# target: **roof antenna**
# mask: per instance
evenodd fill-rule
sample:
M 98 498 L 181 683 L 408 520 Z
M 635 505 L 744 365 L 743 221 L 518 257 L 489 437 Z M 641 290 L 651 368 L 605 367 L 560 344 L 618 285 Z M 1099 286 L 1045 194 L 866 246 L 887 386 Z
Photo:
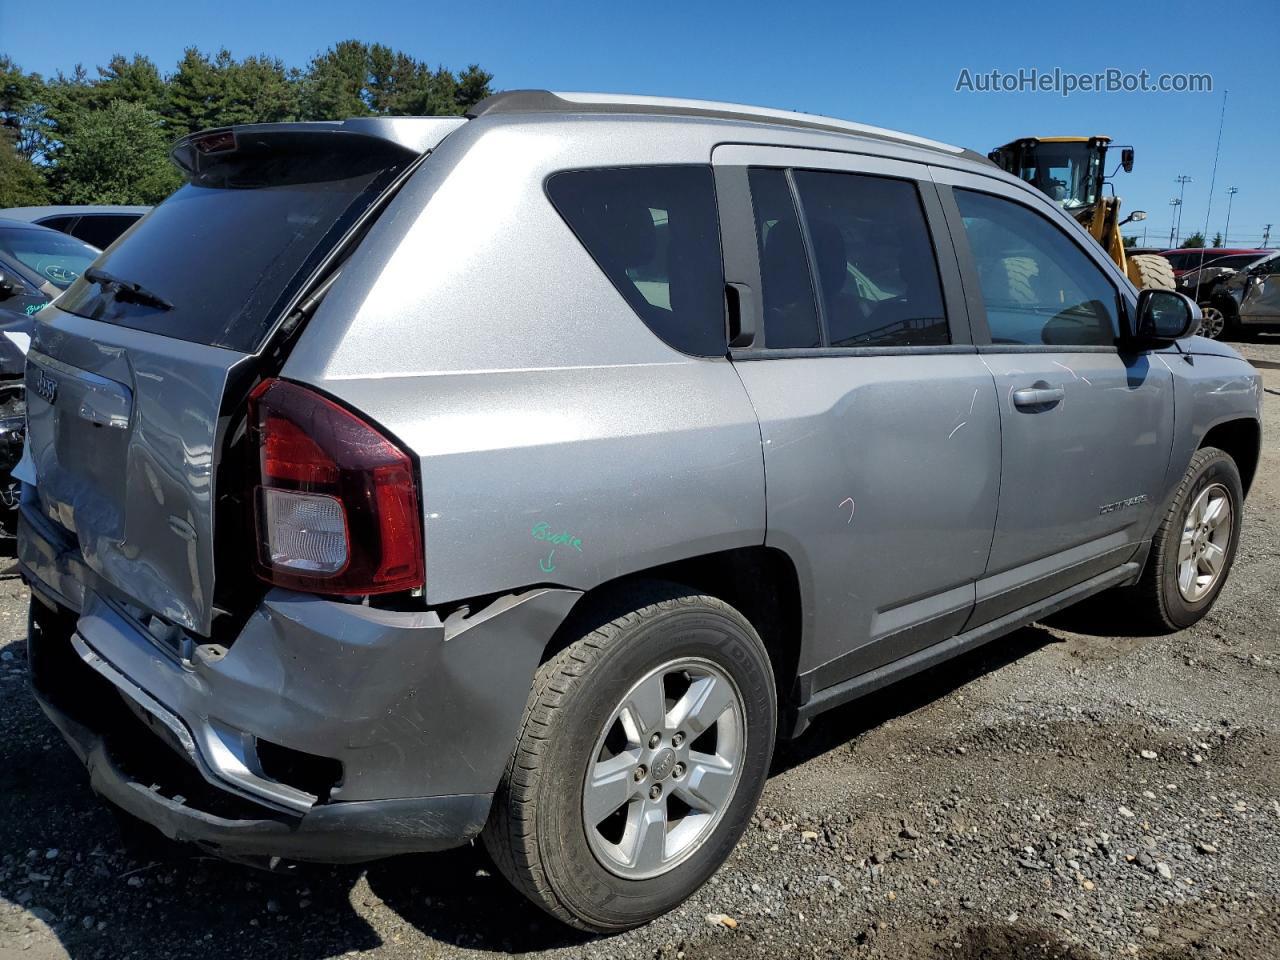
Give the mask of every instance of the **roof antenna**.
M 1205 216 L 1204 227 L 1201 233 L 1202 242 L 1200 260 L 1196 268 L 1200 271 L 1204 264 L 1211 210 L 1219 160 L 1222 135 L 1225 116 L 1225 106 L 1229 91 L 1224 89 L 1217 140 L 1209 190 L 1209 198 Z M 1225 236 L 1223 242 L 1229 245 L 1229 241 Z

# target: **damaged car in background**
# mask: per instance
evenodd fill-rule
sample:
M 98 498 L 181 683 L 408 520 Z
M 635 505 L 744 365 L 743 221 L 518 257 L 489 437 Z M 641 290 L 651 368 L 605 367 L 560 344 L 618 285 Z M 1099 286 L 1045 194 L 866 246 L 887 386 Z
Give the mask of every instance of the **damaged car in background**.
M 238 861 L 357 861 L 483 842 L 504 877 L 563 923 L 602 933 L 641 925 L 684 901 L 724 863 L 753 816 L 778 738 L 800 735 L 813 717 L 1105 590 L 1148 629 L 1174 631 L 1205 617 L 1229 576 L 1260 442 L 1258 373 L 1229 347 L 1193 335 L 1200 311 L 1174 290 L 1137 289 L 1076 221 L 1040 192 L 964 148 L 830 118 L 703 101 L 516 90 L 490 97 L 461 118 L 379 118 L 222 128 L 184 137 L 172 153 L 187 180 L 38 314 L 27 364 L 28 436 L 20 476 L 19 566 L 32 591 L 28 636 L 32 690 L 104 798 L 171 837 Z
M 10 474 L 21 456 L 25 429 L 25 400 L 24 367 L 34 316 L 71 284 L 98 255 L 100 251 L 82 241 L 45 227 L 0 217 L 0 538 L 11 539 L 15 534 L 20 485 Z

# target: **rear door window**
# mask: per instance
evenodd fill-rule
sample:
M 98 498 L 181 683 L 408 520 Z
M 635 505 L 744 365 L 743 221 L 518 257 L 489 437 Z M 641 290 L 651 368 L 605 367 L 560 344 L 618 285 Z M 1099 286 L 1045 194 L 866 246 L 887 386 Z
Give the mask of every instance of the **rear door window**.
M 293 296 L 352 225 L 416 156 L 383 140 L 321 135 L 274 141 L 262 136 L 225 154 L 199 157 L 188 182 L 157 207 L 143 223 L 100 259 L 95 267 L 116 279 L 139 286 L 172 305 L 170 309 L 113 294 L 113 288 L 82 278 L 58 301 L 60 309 L 100 321 L 160 335 L 245 352 L 255 352 Z
M 551 202 L 613 285 L 654 334 L 676 349 L 695 356 L 723 356 L 726 352 L 723 270 L 713 177 L 710 167 L 688 165 L 572 170 L 550 176 L 545 187 Z
M 766 348 L 813 348 L 821 345 L 821 334 L 807 257 L 798 216 L 784 170 L 768 168 L 749 168 L 748 177 L 754 214 L 757 246 L 760 266 L 765 342 Z
M 799 170 L 793 173 L 810 238 L 830 347 L 887 346 L 921 346 L 947 344 L 950 340 L 937 263 L 916 185 L 908 181 L 853 173 Z

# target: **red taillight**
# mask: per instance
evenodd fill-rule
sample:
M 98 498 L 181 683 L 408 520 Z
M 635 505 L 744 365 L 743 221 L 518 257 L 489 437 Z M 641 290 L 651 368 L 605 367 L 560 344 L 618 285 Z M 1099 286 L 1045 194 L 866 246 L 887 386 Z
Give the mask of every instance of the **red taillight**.
M 371 426 L 346 409 L 311 390 L 288 381 L 273 379 L 262 382 L 249 397 L 249 424 L 257 442 L 260 474 L 254 495 L 257 542 L 254 571 L 268 582 L 292 589 L 346 595 L 376 594 L 423 587 L 424 567 L 418 493 L 410 457 Z

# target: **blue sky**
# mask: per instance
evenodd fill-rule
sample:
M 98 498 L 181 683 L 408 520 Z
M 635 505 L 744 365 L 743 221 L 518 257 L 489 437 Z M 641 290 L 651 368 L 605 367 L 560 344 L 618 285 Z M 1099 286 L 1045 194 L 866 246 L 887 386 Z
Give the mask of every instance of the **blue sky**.
M 1153 3 L 998 4 L 981 11 L 976 4 L 834 0 L 806 3 L 699 2 L 634 4 L 401 2 L 312 0 L 306 3 L 229 0 L 198 8 L 140 0 L 59 0 L 53 25 L 46 4 L 0 0 L 0 48 L 28 69 L 48 74 L 82 63 L 91 68 L 118 52 L 142 52 L 169 71 L 188 44 L 210 51 L 224 45 L 238 56 L 267 52 L 297 66 L 339 38 L 379 41 L 431 62 L 457 68 L 475 61 L 495 74 L 495 87 L 614 91 L 731 100 L 833 115 L 986 150 L 1017 136 L 1106 133 L 1137 148 L 1135 171 L 1116 179 L 1126 209 L 1149 210 L 1148 239 L 1153 246 L 1168 242 L 1176 175 L 1187 174 L 1182 235 L 1204 226 L 1223 90 L 1230 91 L 1208 235 L 1224 227 L 1227 186 L 1238 186 L 1231 217 L 1231 241 L 1258 242 L 1265 223 L 1274 222 L 1272 245 L 1280 244 L 1280 183 L 1273 173 L 1280 148 L 1280 113 L 1275 94 L 1280 5 L 1270 0 L 1224 8 L 1175 0 Z M 963 67 L 974 73 L 1056 68 L 1081 74 L 1107 70 L 1212 74 L 1213 93 L 966 93 L 954 89 Z

